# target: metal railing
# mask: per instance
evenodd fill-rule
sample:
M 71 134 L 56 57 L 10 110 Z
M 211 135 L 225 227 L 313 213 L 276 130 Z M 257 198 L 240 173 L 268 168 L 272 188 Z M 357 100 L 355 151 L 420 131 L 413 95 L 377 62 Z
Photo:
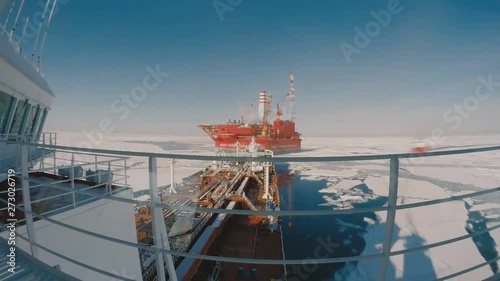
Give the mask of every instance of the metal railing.
M 8 141 L 13 142 L 21 142 L 26 143 L 37 142 L 44 145 L 57 145 L 57 133 L 49 132 L 44 132 L 42 133 L 32 133 L 20 135 L 18 134 L 0 134 L 0 140 Z
M 5 37 L 8 42 L 11 46 L 14 51 L 15 52 L 21 56 L 31 67 L 38 72 L 39 72 L 39 68 L 38 68 L 36 63 L 31 59 L 29 57 L 29 53 L 23 54 L 22 50 L 24 41 L 22 41 L 15 42 L 14 38 L 15 36 L 16 35 L 12 32 L 15 30 L 9 31 L 8 31 L 4 25 L 0 24 L 0 36 L 1 36 Z M 24 34 L 22 38 L 24 40 Z
M 77 190 L 61 186 L 52 186 L 67 192 L 89 196 L 98 199 L 104 199 L 151 207 L 154 244 L 151 246 L 122 240 L 86 230 L 55 220 L 44 214 L 39 214 L 31 210 L 31 204 L 26 204 L 19 209 L 25 212 L 28 232 L 28 238 L 18 235 L 30 243 L 32 255 L 36 256 L 37 248 L 52 252 L 53 251 L 36 242 L 33 226 L 33 218 L 35 217 L 78 232 L 111 242 L 148 251 L 153 251 L 156 257 L 156 267 L 158 271 L 158 280 L 166 280 L 165 268 L 171 280 L 177 280 L 172 256 L 222 262 L 249 264 L 292 265 L 305 264 L 325 264 L 380 259 L 381 263 L 377 280 L 385 280 L 391 257 L 430 249 L 446 245 L 481 235 L 499 228 L 500 224 L 472 233 L 454 238 L 404 250 L 391 251 L 394 231 L 396 214 L 398 210 L 417 208 L 489 194 L 500 191 L 500 187 L 493 188 L 467 194 L 440 199 L 435 199 L 422 202 L 398 205 L 397 201 L 399 180 L 400 159 L 442 156 L 483 152 L 500 150 L 500 146 L 430 152 L 415 154 L 410 153 L 394 154 L 319 157 L 252 157 L 206 156 L 122 151 L 50 145 L 40 145 L 29 143 L 18 143 L 21 147 L 21 155 L 22 163 L 27 164 L 28 158 L 28 147 L 36 146 L 46 149 L 68 153 L 73 159 L 75 154 L 90 155 L 97 157 L 116 157 L 124 162 L 126 172 L 126 157 L 143 157 L 148 159 L 150 201 L 141 201 L 117 196 L 110 193 L 98 194 L 92 193 L 87 190 Z M 333 210 L 267 211 L 261 210 L 257 211 L 241 209 L 218 209 L 197 207 L 181 206 L 161 203 L 158 193 L 158 159 L 177 159 L 210 161 L 285 162 L 328 162 L 351 161 L 386 160 L 390 161 L 388 197 L 387 205 L 379 207 Z M 256 259 L 216 256 L 170 250 L 169 238 L 166 234 L 162 211 L 165 208 L 175 210 L 182 210 L 206 213 L 243 215 L 304 216 L 316 216 L 350 214 L 386 211 L 385 236 L 381 253 L 365 255 L 312 259 Z M 500 256 L 469 268 L 456 268 L 457 272 L 439 278 L 438 280 L 446 280 L 472 271 L 498 261 Z M 130 280 L 88 265 L 83 265 L 77 261 L 57 253 L 53 253 L 61 258 L 107 276 L 124 280 Z M 26 200 L 30 200 L 29 188 L 30 172 L 25 165 L 20 173 L 22 179 L 23 195 Z M 52 167 L 41 169 L 49 172 Z M 103 164 L 95 160 L 94 164 L 99 165 Z M 164 265 L 164 255 L 166 259 L 166 267 Z M 69 167 L 77 166 L 72 163 Z

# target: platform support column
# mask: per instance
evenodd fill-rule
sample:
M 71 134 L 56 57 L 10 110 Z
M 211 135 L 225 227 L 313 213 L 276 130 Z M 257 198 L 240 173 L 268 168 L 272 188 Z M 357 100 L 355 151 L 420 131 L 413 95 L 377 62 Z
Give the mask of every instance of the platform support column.
M 399 158 L 392 158 L 390 161 L 390 180 L 389 184 L 388 205 L 385 230 L 385 236 L 382 253 L 383 255 L 379 272 L 378 280 L 381 281 L 386 280 L 387 271 L 390 260 L 390 255 L 392 246 L 394 229 L 395 223 L 396 212 L 397 198 L 398 189 L 399 167 Z

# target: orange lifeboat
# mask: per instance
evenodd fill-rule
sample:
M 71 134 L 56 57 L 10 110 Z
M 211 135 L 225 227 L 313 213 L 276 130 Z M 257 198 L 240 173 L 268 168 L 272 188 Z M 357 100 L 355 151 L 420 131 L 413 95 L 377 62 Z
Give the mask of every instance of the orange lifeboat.
M 427 145 L 423 143 L 418 143 L 412 148 L 412 152 L 415 153 L 423 153 L 427 152 L 431 150 L 430 146 Z

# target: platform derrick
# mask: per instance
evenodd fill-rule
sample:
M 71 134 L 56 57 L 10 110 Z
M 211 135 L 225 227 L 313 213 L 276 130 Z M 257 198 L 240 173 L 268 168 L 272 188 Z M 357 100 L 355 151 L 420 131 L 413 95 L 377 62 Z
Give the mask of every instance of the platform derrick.
M 248 118 L 241 116 L 240 121 L 230 120 L 226 123 L 213 125 L 209 124 L 201 125 L 197 125 L 204 131 L 214 140 L 216 148 L 227 150 L 238 150 L 246 148 L 251 141 L 252 137 L 256 137 L 256 141 L 262 148 L 274 151 L 292 151 L 301 149 L 301 140 L 299 133 L 295 131 L 295 92 L 293 84 L 293 75 L 290 76 L 290 89 L 288 93 L 278 106 L 277 118 L 273 122 L 271 115 L 272 94 L 263 90 L 259 94 L 259 99 L 256 119 Z M 283 109 L 286 105 L 289 113 L 287 120 L 282 120 Z M 254 102 L 252 102 L 251 109 L 254 109 Z

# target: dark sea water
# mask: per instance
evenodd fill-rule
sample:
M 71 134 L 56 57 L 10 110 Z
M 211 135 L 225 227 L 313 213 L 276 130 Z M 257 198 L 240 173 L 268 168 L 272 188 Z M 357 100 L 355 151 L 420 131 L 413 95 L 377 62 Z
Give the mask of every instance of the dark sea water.
M 305 216 L 283 217 L 283 230 L 285 254 L 287 259 L 333 258 L 359 255 L 367 246 L 363 237 L 366 233 L 369 226 L 368 221 L 378 222 L 374 212 L 360 214 L 327 216 Z M 276 164 L 280 197 L 280 209 L 285 210 L 332 210 L 334 206 L 327 206 L 327 202 L 323 196 L 327 196 L 333 199 L 338 195 L 330 193 L 320 193 L 320 190 L 327 187 L 327 180 L 308 180 L 297 175 L 290 175 L 287 164 Z M 314 280 L 319 281 L 334 280 L 336 274 L 346 267 L 346 263 L 334 263 L 336 264 L 295 265 L 287 266 L 287 275 L 288 281 Z M 473 239 L 480 254 L 487 260 L 492 259 L 498 256 L 495 242 L 488 232 Z M 406 259 L 410 264 L 405 263 L 405 273 L 414 274 L 418 268 L 415 264 L 425 265 L 432 268 L 429 258 L 423 253 L 406 254 Z M 469 211 L 469 216 L 464 223 L 464 227 L 467 232 L 479 231 L 486 228 L 486 220 L 480 212 Z M 369 199 L 361 203 L 351 203 L 353 208 L 361 208 L 383 206 L 387 201 L 387 197 L 377 196 L 368 196 Z M 350 189 L 368 195 L 372 194 L 372 190 L 366 184 L 361 184 Z M 489 266 L 494 273 L 498 273 L 498 267 L 496 263 Z M 356 262 L 348 264 L 349 268 L 356 266 Z M 437 278 L 437 272 L 432 272 L 433 279 Z M 404 276 L 397 280 L 411 280 Z M 419 237 L 412 237 L 414 243 Z M 465 208 L 471 208 L 466 204 Z M 375 245 L 367 245 L 372 248 Z
M 361 214 L 326 216 L 305 216 L 283 217 L 283 228 L 285 255 L 287 259 L 322 258 L 331 258 L 358 255 L 365 249 L 365 241 L 363 237 L 368 226 L 365 218 L 376 221 L 376 215 L 371 212 Z M 319 190 L 327 187 L 327 180 L 311 181 L 302 179 L 296 175 L 289 175 L 287 165 L 281 163 L 277 168 L 279 176 L 278 180 L 282 210 L 331 210 L 333 206 L 319 206 L 326 202 Z M 335 273 L 344 267 L 345 263 L 337 263 L 333 264 L 287 266 L 289 281 L 308 280 L 333 280 Z M 378 197 L 365 203 L 353 204 L 354 207 L 372 207 L 385 205 L 387 197 Z M 354 187 L 367 193 L 372 192 L 365 184 Z

